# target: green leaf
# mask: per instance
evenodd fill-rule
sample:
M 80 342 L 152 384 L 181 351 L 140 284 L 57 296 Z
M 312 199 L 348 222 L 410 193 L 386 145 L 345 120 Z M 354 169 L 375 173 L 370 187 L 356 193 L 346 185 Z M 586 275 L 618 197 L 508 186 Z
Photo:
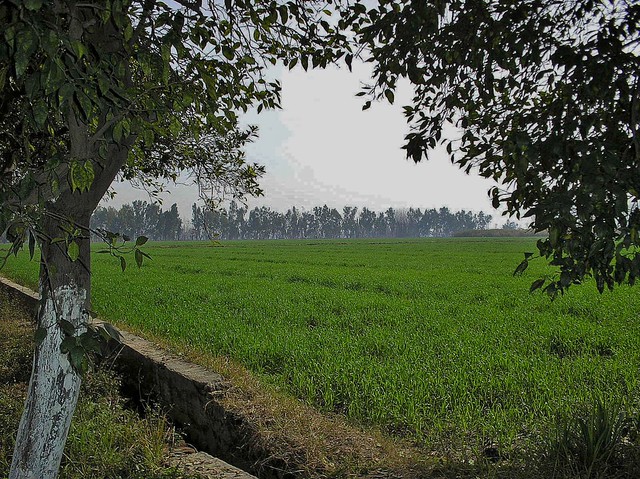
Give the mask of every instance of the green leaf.
M 124 257 L 122 256 L 120 256 L 121 270 L 124 272 L 126 268 L 126 261 Z
M 121 143 L 123 135 L 123 123 L 121 120 L 120 122 L 116 123 L 114 127 L 113 128 L 113 140 L 117 143 Z
M 109 337 L 105 339 L 113 339 L 119 342 L 123 341 L 122 340 L 122 336 L 120 332 L 112 325 L 109 323 L 103 323 L 101 328 L 108 336 Z
M 72 336 L 68 335 L 68 336 L 64 338 L 60 346 L 60 351 L 63 353 L 67 353 L 71 351 L 71 349 L 75 348 L 76 346 L 76 338 Z
M 88 160 L 83 163 L 76 161 L 72 161 L 71 164 L 69 173 L 72 192 L 79 190 L 80 192 L 89 190 L 95 178 L 95 175 L 92 163 Z
M 353 55 L 351 54 L 347 54 L 345 57 L 345 62 L 350 72 L 351 70 L 352 72 L 352 67 Z
M 280 14 L 282 24 L 286 23 L 289 17 L 289 13 L 288 9 L 286 5 L 281 5 L 277 8 Z
M 534 281 L 531 286 L 530 289 L 530 293 L 532 293 L 543 286 L 545 282 L 545 279 L 539 279 L 535 281 Z
M 390 104 L 393 104 L 395 99 L 393 91 L 389 89 L 388 89 L 386 90 L 385 91 L 385 95 L 387 99 Z
M 67 253 L 71 261 L 75 261 L 78 259 L 80 251 L 78 243 L 74 240 L 69 243 L 67 250 Z
M 27 27 L 27 28 L 20 30 L 16 35 L 16 43 L 15 64 L 16 76 L 19 78 L 23 76 L 27 68 L 30 58 L 37 49 L 38 41 L 37 37 L 31 29 Z
M 66 335 L 69 336 L 73 336 L 75 333 L 76 329 L 74 325 L 70 322 L 66 320 L 62 319 L 58 321 L 58 324 Z
M 529 264 L 528 262 L 529 261 L 525 259 L 520 263 L 516 269 L 513 274 L 514 276 L 519 275 L 520 275 L 527 269 Z
M 124 39 L 127 43 L 132 38 L 134 30 L 131 24 L 127 24 L 124 31 Z
M 145 236 L 139 236 L 136 240 L 136 246 L 141 246 L 145 244 L 148 240 L 149 239 Z
M 36 73 L 30 75 L 25 78 L 24 84 L 25 88 L 25 92 L 28 98 L 31 99 L 35 98 L 40 97 L 42 93 L 40 89 L 40 73 Z
M 79 346 L 76 346 L 69 349 L 69 360 L 72 365 L 75 369 L 81 373 L 85 373 L 88 368 L 88 362 L 87 355 L 83 348 Z
M 100 343 L 98 340 L 99 336 L 97 336 L 95 329 L 89 328 L 85 332 L 78 336 L 78 342 L 81 347 L 87 352 L 92 353 L 100 353 L 102 348 Z
M 75 91 L 75 86 L 71 83 L 64 83 L 58 91 L 58 100 L 60 104 L 67 103 L 73 98 Z
M 35 103 L 32 108 L 33 112 L 33 115 L 37 125 L 41 128 L 45 123 L 48 116 L 48 107 L 44 101 L 40 100 Z
M 44 341 L 44 340 L 47 334 L 47 329 L 42 327 L 39 327 L 35 332 L 34 337 L 34 341 L 37 347 L 38 346 Z
M 216 92 L 217 87 L 217 83 L 211 75 L 204 73 L 200 76 L 204 82 L 206 86 L 207 92 L 213 98 Z
M 170 122 L 169 125 L 169 131 L 170 131 L 172 135 L 177 136 L 182 130 L 182 124 L 174 117 L 172 117 Z
M 366 6 L 360 3 L 357 3 L 352 6 L 353 11 L 359 15 L 366 13 Z
M 143 139 L 146 147 L 150 147 L 153 145 L 155 138 L 154 132 L 150 129 L 145 129 L 142 134 Z
M 72 40 L 74 41 L 71 41 L 71 46 L 74 54 L 78 60 L 82 59 L 83 56 L 88 52 L 88 48 L 81 42 L 76 40 Z
M 111 87 L 111 84 L 106 76 L 102 76 L 98 77 L 98 85 L 100 92 L 102 95 L 106 95 L 109 91 Z
M 558 293 L 558 289 L 556 284 L 554 283 L 550 283 L 549 285 L 545 287 L 543 291 L 547 293 L 552 300 L 556 298 Z
M 59 38 L 54 30 L 47 30 L 41 37 L 40 42 L 41 40 L 41 45 L 44 51 L 48 53 L 51 57 L 55 56 L 56 51 L 59 45 Z
M 32 11 L 36 11 L 41 9 L 43 4 L 43 0 L 24 0 L 24 4 L 25 8 Z
M 234 50 L 230 47 L 226 45 L 223 45 L 222 48 L 222 52 L 226 59 L 227 58 L 229 60 L 233 60 L 235 54 Z
M 136 249 L 134 254 L 136 263 L 139 269 L 142 265 L 143 261 L 143 257 L 140 250 L 138 249 Z

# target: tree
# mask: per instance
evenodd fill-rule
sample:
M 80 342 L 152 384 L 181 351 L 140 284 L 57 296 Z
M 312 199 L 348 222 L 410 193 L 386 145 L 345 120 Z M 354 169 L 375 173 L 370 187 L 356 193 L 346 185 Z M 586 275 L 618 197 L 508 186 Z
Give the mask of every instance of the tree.
M 103 208 L 98 206 L 92 215 L 90 225 L 95 240 L 100 240 L 104 231 L 114 232 L 121 237 L 137 237 L 144 235 L 150 239 L 163 240 L 175 238 L 180 235 L 182 231 L 181 227 L 182 221 L 179 217 L 176 204 L 171 210 L 162 212 L 158 204 L 137 200 L 130 204 L 124 204 L 117 211 L 114 207 Z
M 300 214 L 295 206 L 288 210 L 285 216 L 285 225 L 287 237 L 293 239 L 297 239 L 301 238 L 300 225 Z
M 374 227 L 376 219 L 376 214 L 372 211 L 365 207 L 360 211 L 359 222 L 363 237 L 370 237 L 373 235 Z
M 161 234 L 163 240 L 175 241 L 181 239 L 182 229 L 182 221 L 179 216 L 177 205 L 174 203 L 169 210 L 166 211 L 161 214 Z
M 191 220 L 193 231 L 193 239 L 200 240 L 204 238 L 205 227 L 204 216 L 201 207 L 194 203 L 192 206 L 192 220 Z
M 54 478 L 59 466 L 71 416 L 75 406 L 90 337 L 87 325 L 91 299 L 89 225 L 91 214 L 116 177 L 136 182 L 153 192 L 159 188 L 158 180 L 175 180 L 183 170 L 191 171 L 204 196 L 213 202 L 216 196 L 232 193 L 237 196 L 260 193 L 257 181 L 263 169 L 246 162 L 241 147 L 254 137 L 255 129 L 239 129 L 237 115 L 255 104 L 259 110 L 278 106 L 280 85 L 263 77 L 265 66 L 277 63 L 323 66 L 345 52 L 346 38 L 333 32 L 322 9 L 325 2 L 305 1 L 206 1 L 108 0 L 101 2 L 12 0 L 0 3 L 0 24 L 4 25 L 0 45 L 0 205 L 0 228 L 11 242 L 11 251 L 16 253 L 26 241 L 33 256 L 36 244 L 41 245 L 40 302 L 35 360 L 26 405 L 19 429 L 10 477 Z M 109 246 L 125 267 L 121 238 L 104 233 Z M 140 249 L 146 238 L 139 238 L 131 248 L 139 265 L 145 256 Z
M 345 206 L 343 209 L 343 225 L 342 227 L 344 236 L 347 238 L 356 238 L 358 231 L 358 224 L 356 218 L 358 207 L 353 207 Z
M 518 225 L 516 222 L 510 221 L 506 221 L 502 226 L 501 228 L 505 230 L 514 230 L 518 229 Z
M 542 287 L 552 296 L 592 276 L 599 291 L 626 281 L 633 284 L 640 273 L 640 213 L 638 206 L 640 184 L 638 123 L 640 119 L 640 4 L 629 0 L 602 2 L 587 0 L 462 0 L 426 2 L 413 0 L 379 0 L 373 9 L 358 1 L 343 10 L 341 28 L 351 27 L 374 67 L 373 83 L 359 94 L 371 96 L 363 107 L 368 109 L 373 99 L 386 98 L 391 104 L 400 78 L 408 79 L 414 88 L 413 102 L 404 109 L 411 128 L 404 147 L 409 158 L 420 162 L 438 144 L 445 144 L 452 161 L 468 172 L 474 171 L 501 184 L 490 191 L 495 208 L 502 205 L 511 216 L 529 218 L 534 231 L 548 231 L 548 237 L 537 242 L 538 253 L 559 270 L 553 277 L 535 281 L 531 290 Z M 528 264 L 529 253 L 516 272 L 523 272 Z M 460 137 L 452 140 L 449 131 L 460 131 Z

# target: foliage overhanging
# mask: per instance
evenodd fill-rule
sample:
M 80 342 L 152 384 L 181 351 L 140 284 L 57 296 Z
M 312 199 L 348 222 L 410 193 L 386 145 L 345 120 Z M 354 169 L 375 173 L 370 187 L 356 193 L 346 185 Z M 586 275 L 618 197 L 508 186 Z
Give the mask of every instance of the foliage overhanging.
M 414 88 L 413 103 L 404 109 L 412 131 L 406 136 L 406 155 L 418 163 L 438 144 L 445 144 L 452 162 L 501 184 L 490 191 L 495 207 L 503 206 L 511 216 L 531 218 L 531 227 L 538 231 L 548 230 L 548 238 L 537 243 L 539 254 L 558 267 L 558 274 L 535 282 L 531 289 L 542 287 L 552 296 L 592 275 L 600 291 L 626 281 L 633 284 L 640 273 L 640 213 L 638 209 L 640 141 L 638 137 L 640 78 L 640 4 L 631 1 L 553 0 L 458 0 L 450 1 L 380 0 L 373 9 L 358 1 L 343 12 L 342 28 L 352 28 L 359 43 L 365 48 L 374 67 L 374 83 L 360 94 L 394 101 L 394 92 L 401 77 L 409 80 Z M 528 265 L 529 254 L 516 271 L 521 273 Z M 459 131 L 461 137 L 451 140 L 450 132 Z

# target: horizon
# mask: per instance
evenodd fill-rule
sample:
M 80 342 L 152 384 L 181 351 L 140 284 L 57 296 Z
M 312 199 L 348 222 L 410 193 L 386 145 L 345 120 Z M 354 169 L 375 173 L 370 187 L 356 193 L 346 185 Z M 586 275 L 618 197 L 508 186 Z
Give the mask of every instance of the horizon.
M 371 78 L 368 65 L 354 62 L 353 72 L 335 67 L 305 72 L 299 67 L 290 71 L 279 67 L 272 68 L 268 74 L 280 79 L 282 86 L 282 109 L 248 113 L 242 116 L 242 125 L 256 124 L 259 128 L 259 138 L 245 149 L 248 162 L 263 164 L 267 173 L 259 180 L 265 196 L 245 199 L 249 209 L 266 205 L 276 212 L 293 207 L 311 209 L 325 204 L 333 209 L 348 206 L 383 211 L 391 207 L 428 209 L 446 207 L 452 210 L 481 211 L 500 219 L 502 212 L 492 207 L 488 191 L 495 183 L 473 174 L 467 174 L 449 162 L 445 150 L 438 147 L 430 153 L 430 160 L 417 164 L 407 160 L 402 144 L 409 130 L 402 112 L 402 106 L 410 103 L 412 91 L 407 83 L 399 85 L 394 106 L 385 101 L 375 102 L 370 110 L 362 111 L 363 98 L 355 96 L 361 84 Z M 182 217 L 190 216 L 192 203 L 200 204 L 196 187 L 187 185 L 188 179 L 183 175 L 178 183 L 166 185 L 167 193 L 161 195 L 162 205 L 177 204 Z M 135 189 L 125 182 L 112 185 L 116 195 L 113 200 L 103 200 L 101 206 L 119 206 L 136 200 L 151 201 L 147 192 Z

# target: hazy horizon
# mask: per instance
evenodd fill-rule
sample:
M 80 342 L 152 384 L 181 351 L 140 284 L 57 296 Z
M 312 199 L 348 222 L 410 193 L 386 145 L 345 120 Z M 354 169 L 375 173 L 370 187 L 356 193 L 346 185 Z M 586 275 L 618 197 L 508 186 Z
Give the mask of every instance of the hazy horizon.
M 275 211 L 285 211 L 292 206 L 308 209 L 325 204 L 333 208 L 352 206 L 380 211 L 390 208 L 434 208 L 447 207 L 452 210 L 482 211 L 500 220 L 500 212 L 493 209 L 487 192 L 495 183 L 472 174 L 468 175 L 450 163 L 443 149 L 431 151 L 430 160 L 417 164 L 407 160 L 402 144 L 409 130 L 402 112 L 402 106 L 411 103 L 411 87 L 406 83 L 399 85 L 395 105 L 389 105 L 385 100 L 374 104 L 370 110 L 362 112 L 363 98 L 355 96 L 361 84 L 369 79 L 368 65 L 354 63 L 354 72 L 334 67 L 306 72 L 301 69 L 287 70 L 278 67 L 269 73 L 282 82 L 282 109 L 258 114 L 252 111 L 242 117 L 243 124 L 256 124 L 259 128 L 259 138 L 246 148 L 248 161 L 263 164 L 267 172 L 260 182 L 265 194 L 262 198 L 247 198 L 247 207 L 268 206 Z M 164 209 L 176 202 L 184 220 L 191 217 L 191 204 L 199 201 L 195 186 L 171 185 L 166 188 L 170 193 L 162 196 Z M 150 201 L 147 193 L 120 182 L 112 188 L 118 193 L 113 200 L 103 201 L 102 206 L 119 206 L 137 199 Z

